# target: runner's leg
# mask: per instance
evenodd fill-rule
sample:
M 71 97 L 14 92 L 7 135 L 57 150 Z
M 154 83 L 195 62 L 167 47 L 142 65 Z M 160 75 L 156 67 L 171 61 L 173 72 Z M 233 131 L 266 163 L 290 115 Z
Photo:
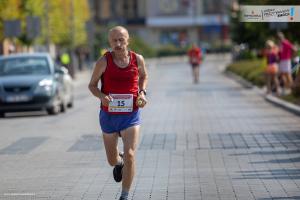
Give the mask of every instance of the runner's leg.
M 266 75 L 267 79 L 267 94 L 272 93 L 272 82 L 271 75 L 269 74 Z
M 121 134 L 124 146 L 124 161 L 123 174 L 122 187 L 122 191 L 126 191 L 128 192 L 131 186 L 135 172 L 135 154 L 139 138 L 139 132 L 140 126 L 138 125 L 136 126 L 130 127 L 122 131 L 121 130 Z
M 118 141 L 118 133 L 103 133 L 103 139 L 105 147 L 107 159 L 108 163 L 112 166 L 118 165 L 120 161 L 121 163 L 121 157 L 119 156 L 118 145 L 117 147 Z
M 195 68 L 195 83 L 198 83 L 199 81 L 199 76 L 200 68 L 198 64 Z
M 287 76 L 288 84 L 287 84 L 289 89 L 291 89 L 291 88 L 293 84 L 293 79 L 291 73 L 288 72 L 286 75 Z
M 195 65 L 192 66 L 193 79 L 194 83 L 198 83 L 199 79 L 199 66 Z

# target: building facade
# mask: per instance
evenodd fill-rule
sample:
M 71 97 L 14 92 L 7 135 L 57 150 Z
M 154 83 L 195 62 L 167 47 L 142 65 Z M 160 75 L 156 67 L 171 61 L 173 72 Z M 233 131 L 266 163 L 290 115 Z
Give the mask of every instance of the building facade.
M 170 44 L 183 47 L 191 43 L 195 42 L 199 44 L 216 45 L 216 46 L 230 43 L 228 33 L 229 19 L 227 12 L 233 0 L 100 0 L 90 0 L 94 14 L 94 22 L 104 31 L 110 25 L 117 24 L 125 26 L 130 30 L 131 34 L 135 34 L 143 38 L 147 38 L 146 42 L 157 47 L 163 45 Z

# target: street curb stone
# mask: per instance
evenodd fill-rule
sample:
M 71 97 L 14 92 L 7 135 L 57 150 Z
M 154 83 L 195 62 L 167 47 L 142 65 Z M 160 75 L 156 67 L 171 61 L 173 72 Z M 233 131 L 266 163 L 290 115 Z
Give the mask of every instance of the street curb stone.
M 281 99 L 271 95 L 266 95 L 265 97 L 266 101 L 270 102 L 275 105 L 279 107 L 283 108 L 295 114 L 300 116 L 300 106 L 298 106 L 294 104 L 287 102 Z

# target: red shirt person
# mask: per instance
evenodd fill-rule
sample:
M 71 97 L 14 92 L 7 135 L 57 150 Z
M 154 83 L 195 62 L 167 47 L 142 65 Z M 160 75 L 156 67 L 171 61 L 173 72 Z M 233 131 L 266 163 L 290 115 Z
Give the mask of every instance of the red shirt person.
M 199 75 L 200 71 L 199 68 L 202 61 L 202 52 L 200 48 L 195 44 L 193 44 L 191 48 L 188 52 L 189 62 L 192 68 L 193 74 L 194 83 L 198 83 L 199 81 Z
M 138 75 L 139 73 L 136 53 L 129 51 L 129 64 L 125 68 L 121 68 L 114 63 L 112 52 L 106 52 L 104 55 L 107 61 L 107 67 L 103 74 L 101 78 L 101 90 L 104 94 L 108 94 L 112 95 L 112 98 L 116 100 L 124 98 L 125 102 L 132 94 L 133 100 L 132 108 L 128 108 L 128 112 L 124 111 L 119 113 L 117 108 L 110 108 L 106 105 L 101 104 L 101 109 L 109 113 L 111 109 L 116 111 L 111 113 L 116 114 L 129 114 L 130 112 L 138 110 L 138 106 L 136 104 L 137 99 L 139 90 L 138 83 L 139 77 Z M 125 103 L 121 101 L 119 104 Z M 115 95 L 112 94 L 119 94 Z
M 280 46 L 279 44 L 280 49 L 279 54 L 280 61 L 279 66 L 279 74 L 281 78 L 283 81 L 284 87 L 282 91 L 284 95 L 287 94 L 289 94 L 291 91 L 291 87 L 293 83 L 292 77 L 291 74 L 291 68 L 292 68 L 291 64 L 291 60 L 293 53 L 293 52 L 297 50 L 290 42 L 291 41 L 287 40 L 282 32 L 278 32 L 277 35 L 280 41 Z
M 101 100 L 101 109 L 99 115 L 99 121 L 103 134 L 103 140 L 106 152 L 107 160 L 110 165 L 114 166 L 113 173 L 114 180 L 117 182 L 122 182 L 122 191 L 119 200 L 127 200 L 129 191 L 135 174 L 135 155 L 137 148 L 140 126 L 140 108 L 142 108 L 147 104 L 146 94 L 147 78 L 148 76 L 143 56 L 128 50 L 129 40 L 129 34 L 126 28 L 120 26 L 116 26 L 109 30 L 109 41 L 112 51 L 108 52 L 97 61 L 89 84 L 89 89 L 94 96 Z M 118 139 L 120 135 L 122 137 L 123 145 L 123 154 L 118 148 Z M 101 89 L 98 88 L 98 84 L 101 79 Z
M 194 44 L 193 44 L 191 49 L 188 52 L 189 59 L 190 63 L 192 66 L 196 65 L 200 65 L 202 60 L 202 53 L 201 49 Z

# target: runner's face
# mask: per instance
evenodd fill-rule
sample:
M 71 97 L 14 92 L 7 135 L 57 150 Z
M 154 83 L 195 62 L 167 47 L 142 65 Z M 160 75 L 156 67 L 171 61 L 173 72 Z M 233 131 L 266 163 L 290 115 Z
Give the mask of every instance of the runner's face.
M 109 37 L 109 41 L 110 45 L 114 52 L 115 51 L 125 51 L 127 50 L 128 42 L 128 35 L 123 31 L 116 30 L 116 31 L 111 32 Z

